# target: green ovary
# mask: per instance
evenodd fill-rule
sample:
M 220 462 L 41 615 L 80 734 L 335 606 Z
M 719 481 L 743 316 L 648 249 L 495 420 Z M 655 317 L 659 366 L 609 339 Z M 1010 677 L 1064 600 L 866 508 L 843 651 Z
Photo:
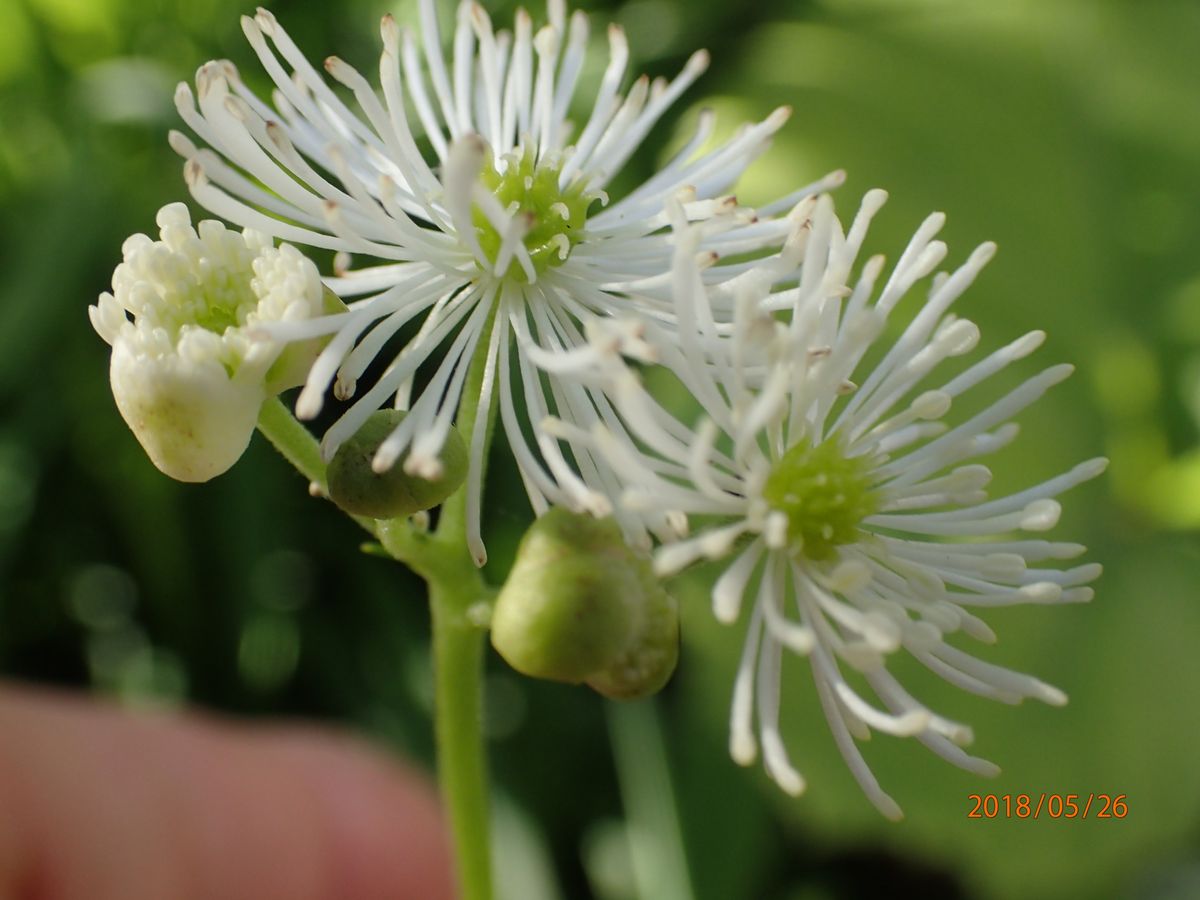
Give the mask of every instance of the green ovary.
M 559 187 L 560 164 L 537 164 L 534 152 L 527 150 L 521 156 L 509 155 L 507 169 L 501 174 L 491 165 L 485 165 L 480 179 L 510 215 L 530 214 L 534 222 L 522 241 L 530 255 L 535 272 L 540 275 L 549 267 L 561 265 L 570 249 L 578 242 L 593 196 L 585 196 L 582 184 L 572 185 L 564 190 Z M 476 206 L 473 210 L 473 220 L 480 245 L 486 257 L 495 264 L 501 248 L 502 235 Z M 503 273 L 496 273 L 498 277 L 524 282 L 530 279 L 515 257 Z
M 178 341 L 181 333 L 185 327 L 197 327 L 222 337 L 229 328 L 238 328 L 245 325 L 248 317 L 257 307 L 260 299 L 252 287 L 254 274 L 250 261 L 234 258 L 225 260 L 225 266 L 215 264 L 195 268 L 175 293 L 164 294 L 160 314 L 171 335 L 172 342 Z M 234 375 L 242 361 L 242 354 L 227 345 L 218 357 L 230 378 Z
M 248 261 L 233 259 L 222 265 L 218 262 L 192 270 L 182 290 L 187 296 L 165 296 L 163 305 L 176 313 L 167 317 L 176 336 L 184 325 L 194 325 L 221 336 L 227 328 L 244 326 L 248 315 L 257 308 L 259 300 L 251 285 L 254 274 Z
M 196 320 L 195 324 L 207 330 L 219 335 L 223 334 L 228 327 L 238 327 L 240 323 L 237 309 L 215 304 L 211 304 Z
M 857 541 L 859 526 L 864 519 L 879 510 L 879 498 L 870 486 L 870 465 L 861 457 L 847 457 L 840 442 L 833 438 L 816 445 L 803 441 L 792 446 L 773 466 L 764 485 L 763 496 L 772 509 L 784 513 L 788 521 L 788 541 L 799 556 L 818 561 L 829 560 L 836 555 L 836 546 Z

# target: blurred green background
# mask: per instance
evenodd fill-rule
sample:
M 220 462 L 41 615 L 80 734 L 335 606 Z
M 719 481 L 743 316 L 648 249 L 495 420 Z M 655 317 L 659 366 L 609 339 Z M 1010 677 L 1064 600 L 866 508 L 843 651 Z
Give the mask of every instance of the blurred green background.
M 801 800 L 786 799 L 756 770 L 739 770 L 726 757 L 726 711 L 742 632 L 712 623 L 701 573 L 683 585 L 685 640 L 679 675 L 655 704 L 613 710 L 587 691 L 523 681 L 491 661 L 489 725 L 507 900 L 817 900 L 898 894 L 931 898 L 1200 898 L 1200 450 L 1200 52 L 1200 3 L 1100 0 L 772 0 L 744 6 L 707 0 L 633 0 L 583 4 L 629 30 L 636 70 L 671 75 L 697 45 L 711 48 L 715 64 L 630 166 L 629 182 L 650 172 L 704 105 L 715 106 L 726 129 L 788 103 L 797 113 L 741 190 L 743 201 L 761 201 L 840 166 L 850 174 L 839 201 L 847 214 L 871 186 L 892 192 L 868 247 L 893 254 L 930 209 L 946 210 L 952 263 L 989 238 L 1002 250 L 957 310 L 980 323 L 989 348 L 1038 326 L 1051 334 L 1042 359 L 1077 363 L 1080 372 L 1022 418 L 1023 436 L 997 465 L 999 488 L 1034 482 L 1101 452 L 1113 459 L 1109 474 L 1069 495 L 1059 537 L 1086 542 L 1106 570 L 1091 606 L 1000 610 L 988 618 L 1002 638 L 985 658 L 1039 674 L 1072 695 L 1067 709 L 998 706 L 956 693 L 926 673 L 898 666 L 917 696 L 976 727 L 978 752 L 1001 763 L 1005 773 L 990 783 L 950 768 L 912 743 L 880 736 L 865 753 L 909 818 L 896 826 L 877 816 L 843 769 L 800 662 L 785 669 L 788 742 L 811 787 Z M 246 716 L 300 715 L 342 722 L 427 763 L 431 753 L 427 623 L 419 583 L 394 564 L 357 553 L 360 535 L 257 441 L 234 471 L 203 487 L 174 484 L 153 469 L 116 413 L 107 385 L 107 349 L 89 327 L 84 309 L 108 283 L 126 234 L 152 229 L 155 209 L 185 195 L 179 161 L 166 146 L 173 85 L 212 56 L 255 70 L 231 0 L 0 0 L 0 672 L 13 678 L 92 687 L 131 703 L 190 703 Z M 272 8 L 313 60 L 335 52 L 367 72 L 376 64 L 378 16 L 412 17 L 411 1 L 281 2 Z M 968 793 L 1126 793 L 1129 816 L 1105 821 L 968 820 Z M 486 509 L 493 556 L 505 559 L 529 515 L 510 478 L 495 477 Z M 487 3 L 499 25 L 510 21 L 511 3 Z

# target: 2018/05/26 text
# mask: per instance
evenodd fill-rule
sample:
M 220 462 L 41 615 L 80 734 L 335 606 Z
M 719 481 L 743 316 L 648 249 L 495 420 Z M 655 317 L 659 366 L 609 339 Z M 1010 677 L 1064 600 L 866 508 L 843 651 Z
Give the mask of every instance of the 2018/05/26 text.
M 970 806 L 966 817 L 974 819 L 1016 818 L 1023 819 L 1046 817 L 1053 819 L 1085 819 L 1090 817 L 1098 819 L 1123 819 L 1130 813 L 1126 794 L 1111 795 L 1102 793 L 1076 794 L 1042 793 L 1034 795 L 1026 794 L 968 794 Z

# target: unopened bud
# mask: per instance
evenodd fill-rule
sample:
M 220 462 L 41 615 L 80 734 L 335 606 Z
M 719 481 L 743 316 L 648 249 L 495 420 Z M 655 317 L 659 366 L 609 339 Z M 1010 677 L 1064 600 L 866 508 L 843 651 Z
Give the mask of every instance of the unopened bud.
M 585 683 L 606 696 L 623 699 L 645 696 L 660 689 L 674 670 L 678 651 L 678 617 L 675 601 L 657 584 L 648 560 L 628 547 L 613 519 L 598 519 L 555 507 L 535 522 L 523 537 L 515 563 L 497 599 L 492 622 L 492 646 L 516 669 L 529 676 L 571 683 Z
M 359 430 L 339 447 L 327 469 L 329 496 L 340 508 L 352 514 L 384 519 L 406 517 L 441 504 L 455 492 L 465 479 L 467 468 L 467 449 L 459 433 L 451 427 L 440 454 L 441 474 L 438 479 L 428 479 L 405 473 L 403 456 L 385 472 L 374 471 L 373 460 L 381 444 L 401 423 L 408 413 L 398 410 L 379 410 L 372 414 Z
M 642 590 L 642 619 L 635 641 L 604 670 L 589 677 L 586 684 L 609 699 L 631 700 L 655 694 L 665 686 L 676 668 L 679 651 L 679 621 L 677 600 L 662 587 L 654 573 L 649 559 L 630 551 L 631 561 L 637 571 Z

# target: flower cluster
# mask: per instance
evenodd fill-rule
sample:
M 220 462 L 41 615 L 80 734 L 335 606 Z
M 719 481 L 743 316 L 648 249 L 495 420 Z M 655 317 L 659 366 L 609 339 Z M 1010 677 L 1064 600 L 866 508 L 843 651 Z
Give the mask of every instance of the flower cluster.
M 497 30 L 476 2 L 461 4 L 447 57 L 433 0 L 421 0 L 415 32 L 384 17 L 378 86 L 336 56 L 318 73 L 268 11 L 243 19 L 243 32 L 276 88 L 269 101 L 252 92 L 229 61 L 210 62 L 176 92 L 177 109 L 194 137 L 171 133 L 193 199 L 211 212 L 248 229 L 243 238 L 212 222 L 193 232 L 181 205 L 163 209 L 161 244 L 131 238 L 110 294 L 91 310 L 96 328 L 113 346 L 113 386 L 121 411 L 163 471 L 192 480 L 212 477 L 241 453 L 263 399 L 281 388 L 280 361 L 304 358 L 296 415 L 311 420 L 332 397 L 348 404 L 322 438 L 327 461 L 372 420 L 369 467 L 438 482 L 456 415 L 470 407 L 478 424 L 466 435 L 465 540 L 478 565 L 486 558 L 481 532 L 483 472 L 495 414 L 537 516 L 558 508 L 608 518 L 636 551 L 653 549 L 656 576 L 671 576 L 700 558 L 728 560 L 711 596 L 720 622 L 747 619 L 745 647 L 732 694 L 731 753 L 742 764 L 761 754 L 769 775 L 791 794 L 804 789 L 779 733 L 783 651 L 807 656 L 833 737 L 867 795 L 889 817 L 900 810 L 873 778 L 854 742 L 874 730 L 915 737 L 950 762 L 985 775 L 995 767 L 964 752 L 971 729 L 929 711 L 887 671 L 888 656 L 903 650 L 936 674 L 969 691 L 1006 702 L 1066 700 L 1056 688 L 967 654 L 952 639 L 995 640 L 979 611 L 1019 603 L 1053 604 L 1088 600 L 1099 566 L 1054 567 L 1084 548 L 1015 534 L 1047 531 L 1059 519 L 1058 495 L 1103 470 L 1101 459 L 1009 496 L 989 497 L 986 457 L 1016 437 L 1013 417 L 1071 371 L 1068 365 L 1047 368 L 953 424 L 950 409 L 1043 343 L 1036 331 L 946 376 L 944 363 L 975 350 L 980 330 L 949 311 L 994 252 L 984 244 L 953 272 L 934 274 L 947 254 L 938 214 L 923 223 L 885 279 L 882 257 L 858 264 L 867 229 L 886 196 L 872 191 L 845 230 L 826 191 L 842 183 L 840 171 L 753 210 L 728 193 L 789 116 L 785 108 L 710 148 L 714 117 L 704 112 L 691 139 L 656 175 L 611 203 L 606 190 L 658 121 L 708 64 L 697 52 L 673 80 L 639 78 L 621 94 L 629 52 L 620 28 L 608 29 L 608 62 L 584 117 L 571 121 L 590 38 L 587 18 L 549 0 L 548 23 L 539 29 L 519 10 L 512 33 Z M 622 633 L 602 676 L 607 691 L 626 696 L 661 683 L 674 633 L 674 602 L 659 597 L 652 640 Z M 579 682 L 591 672 L 561 672 L 559 649 L 518 629 L 503 641 L 529 668 Z M 644 386 L 642 365 L 670 373 L 705 411 L 693 428 Z M 883 339 L 898 302 L 928 278 L 929 295 L 895 339 Z M 274 239 L 334 252 L 334 273 L 323 287 L 311 263 Z M 552 575 L 526 565 L 538 604 Z M 576 603 L 595 605 L 590 573 L 577 584 Z M 592 529 L 564 519 L 577 544 L 592 546 Z M 382 418 L 370 418 L 385 403 L 401 411 Z M 559 553 L 558 533 L 540 542 Z
M 685 192 L 684 214 L 693 219 L 721 218 L 701 247 L 710 256 L 771 251 L 789 231 L 788 222 L 740 209 L 727 191 L 789 116 L 783 109 L 711 150 L 697 154 L 713 132 L 713 116 L 704 114 L 686 147 L 654 177 L 611 205 L 605 189 L 662 115 L 707 66 L 707 54 L 697 52 L 673 81 L 637 79 L 626 96 L 618 93 L 630 56 L 623 31 L 609 28 L 609 60 L 586 119 L 576 135 L 567 117 L 584 63 L 590 29 L 581 12 L 568 19 L 561 0 L 550 0 L 548 24 L 534 32 L 530 16 L 519 10 L 513 33 L 495 33 L 487 14 L 473 1 L 459 6 L 451 60 L 445 59 L 433 0 L 421 0 L 419 36 L 383 18 L 379 93 L 357 70 L 334 56 L 325 61 L 326 74 L 353 94 L 358 111 L 348 108 L 267 10 L 243 19 L 244 33 L 277 88 L 271 107 L 245 86 L 231 62 L 210 62 L 198 72 L 195 91 L 182 84 L 175 97 L 181 116 L 207 148 L 173 132 L 170 143 L 186 159 L 185 176 L 194 199 L 216 214 L 278 238 L 338 252 L 338 275 L 326 282 L 341 298 L 356 298 L 345 313 L 304 323 L 280 323 L 263 331 L 277 341 L 333 336 L 311 370 L 295 407 L 300 419 L 317 416 L 330 388 L 340 401 L 356 397 L 359 378 L 405 326 L 415 326 L 378 379 L 349 406 L 323 437 L 327 458 L 387 401 L 411 412 L 377 450 L 375 466 L 386 471 L 403 456 L 405 471 L 428 478 L 439 476 L 438 456 L 465 391 L 472 391 L 485 419 L 496 396 L 503 430 L 536 513 L 559 504 L 604 515 L 619 484 L 584 445 L 561 447 L 535 427 L 552 410 L 584 422 L 602 417 L 607 404 L 591 389 L 536 370 L 526 349 L 586 347 L 598 335 L 632 357 L 654 358 L 640 336 L 645 321 L 673 328 L 664 204 Z M 479 564 L 486 558 L 479 528 L 485 434 L 480 428 L 471 440 L 467 485 L 468 541 Z M 837 175 L 780 200 L 780 208 L 841 179 Z M 713 266 L 707 277 L 716 283 L 737 275 L 737 266 Z M 352 253 L 380 262 L 352 270 Z

